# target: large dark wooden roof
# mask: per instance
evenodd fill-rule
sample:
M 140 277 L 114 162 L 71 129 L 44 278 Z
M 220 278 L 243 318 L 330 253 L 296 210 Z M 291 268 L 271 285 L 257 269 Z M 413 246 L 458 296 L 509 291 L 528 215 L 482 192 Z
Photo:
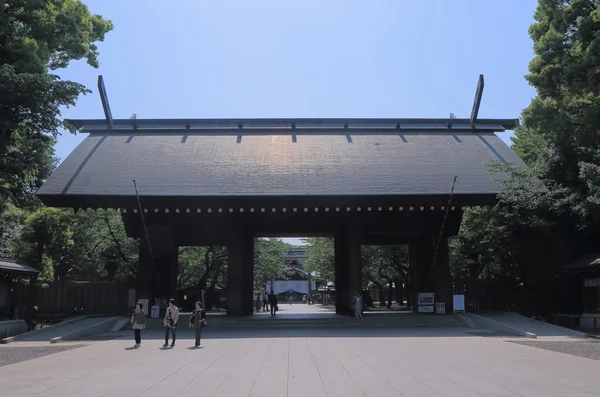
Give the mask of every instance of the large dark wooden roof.
M 354 128 L 346 123 L 342 128 L 320 127 L 303 128 L 274 126 L 248 128 L 240 122 L 235 128 L 221 127 L 200 128 L 183 120 L 177 129 L 168 120 L 161 123 L 139 120 L 122 121 L 109 129 L 104 121 L 81 121 L 77 126 L 90 134 L 63 162 L 36 194 L 49 205 L 70 206 L 69 197 L 136 197 L 132 180 L 136 179 L 140 196 L 183 197 L 362 196 L 383 196 L 448 195 L 454 176 L 457 176 L 455 195 L 494 196 L 501 188 L 485 167 L 492 162 L 523 164 L 516 154 L 493 133 L 511 126 L 494 121 L 480 121 L 476 129 L 466 125 L 466 121 L 453 119 L 411 125 L 374 120 L 371 128 L 363 122 Z

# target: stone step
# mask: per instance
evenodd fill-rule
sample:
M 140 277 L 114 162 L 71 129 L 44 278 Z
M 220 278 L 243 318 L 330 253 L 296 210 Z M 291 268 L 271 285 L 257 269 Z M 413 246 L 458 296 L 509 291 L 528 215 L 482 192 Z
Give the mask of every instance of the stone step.
M 383 328 L 430 327 L 462 327 L 466 326 L 459 316 L 451 315 L 440 316 L 436 315 L 408 314 L 384 315 L 365 315 L 364 321 L 358 323 L 355 318 L 350 316 L 338 316 L 330 314 L 304 316 L 285 315 L 274 317 L 267 315 L 257 315 L 240 318 L 232 318 L 220 315 L 208 315 L 207 320 L 210 328 L 217 329 L 277 329 L 354 327 L 366 324 L 372 327 Z M 158 329 L 163 328 L 163 319 L 148 319 L 147 329 Z M 180 327 L 188 327 L 190 314 L 181 314 L 179 320 Z M 130 329 L 132 325 L 128 324 L 125 329 Z

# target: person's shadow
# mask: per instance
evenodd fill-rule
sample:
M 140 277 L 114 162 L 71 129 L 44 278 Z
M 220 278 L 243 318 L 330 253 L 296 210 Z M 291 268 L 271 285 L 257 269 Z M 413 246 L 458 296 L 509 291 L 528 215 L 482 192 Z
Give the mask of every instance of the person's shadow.
M 132 347 L 126 347 L 123 349 L 129 351 L 132 350 L 137 350 L 138 348 L 134 346 L 130 346 Z
M 194 347 L 196 346 L 192 346 L 187 348 L 189 350 L 197 350 L 205 348 L 203 347 L 205 346 Z

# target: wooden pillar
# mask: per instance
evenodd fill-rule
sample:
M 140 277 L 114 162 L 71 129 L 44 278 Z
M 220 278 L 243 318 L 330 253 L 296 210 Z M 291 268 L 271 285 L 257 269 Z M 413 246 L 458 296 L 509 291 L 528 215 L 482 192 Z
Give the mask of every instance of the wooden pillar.
M 254 311 L 253 286 L 254 246 L 254 236 L 242 227 L 234 227 L 232 230 L 228 246 L 227 303 L 227 316 L 245 316 L 252 315 Z
M 168 299 L 177 297 L 177 274 L 178 248 L 174 241 L 174 237 L 169 227 L 158 224 L 148 224 L 148 237 L 143 227 L 140 242 L 140 252 L 137 279 L 137 291 L 138 299 L 149 299 L 149 304 L 154 306 L 156 298 Z
M 433 236 L 428 233 L 420 236 L 414 243 L 411 250 L 411 263 L 414 263 L 416 276 L 417 293 L 434 292 L 434 296 L 435 302 L 444 302 L 446 305 L 446 313 L 452 313 L 453 284 L 449 266 L 448 240 L 444 236 L 439 244 L 436 259 L 435 266 L 433 263 L 436 246 Z
M 434 247 L 433 237 L 431 234 L 427 233 L 421 235 L 413 242 L 411 252 L 411 262 L 413 263 L 416 280 L 416 292 L 418 293 L 431 292 L 430 273 L 433 259 Z M 429 286 L 428 283 L 428 278 L 429 280 Z
M 354 223 L 349 223 L 338 229 L 335 235 L 335 277 L 336 299 L 336 314 L 353 314 L 352 305 L 353 298 L 357 292 L 362 291 L 361 247 L 358 229 Z
M 435 294 L 435 302 L 445 302 L 446 313 L 453 313 L 453 282 L 449 265 L 449 256 L 448 239 L 444 236 L 439 244 L 437 253 L 436 262 L 432 270 L 431 280 L 430 285 L 432 290 Z
M 152 291 L 152 279 L 154 276 L 154 270 L 148 242 L 144 235 L 140 238 L 139 245 L 139 258 L 136 277 L 136 299 L 149 299 L 150 305 L 154 304 L 153 298 L 154 298 Z
M 345 303 L 347 287 L 347 274 L 345 270 L 347 262 L 344 237 L 342 231 L 338 230 L 334 237 L 335 269 L 335 298 L 336 314 L 346 314 L 347 310 Z

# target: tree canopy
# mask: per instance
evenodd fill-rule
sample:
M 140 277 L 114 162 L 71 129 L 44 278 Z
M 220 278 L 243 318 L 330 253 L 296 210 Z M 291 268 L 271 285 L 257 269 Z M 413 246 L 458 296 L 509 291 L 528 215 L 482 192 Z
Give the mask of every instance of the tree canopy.
M 95 68 L 99 66 L 97 42 L 103 41 L 106 33 L 113 29 L 112 23 L 97 15 L 92 15 L 85 4 L 78 0 L 7 0 L 3 4 L 0 20 L 0 205 L 6 204 L 9 198 L 20 201 L 28 199 L 48 176 L 55 166 L 53 146 L 61 129 L 74 130 L 59 119 L 61 107 L 74 105 L 78 96 L 90 92 L 84 86 L 76 82 L 62 80 L 50 72 L 67 67 L 72 60 L 86 59 L 88 64 Z
M 526 170 L 508 166 L 505 170 L 509 175 L 497 205 L 490 209 L 479 209 L 467 211 L 463 220 L 460 233 L 452 242 L 452 266 L 456 279 L 470 273 L 504 291 L 503 297 L 505 306 L 525 303 L 535 306 L 532 310 L 557 310 L 557 287 L 561 267 L 583 254 L 597 252 L 600 239 L 600 204 L 598 192 L 600 188 L 600 51 L 600 10 L 596 1 L 573 1 L 539 0 L 534 16 L 535 22 L 529 29 L 535 53 L 526 79 L 537 91 L 537 95 L 522 113 L 522 126 L 516 131 L 512 147 L 530 168 Z

